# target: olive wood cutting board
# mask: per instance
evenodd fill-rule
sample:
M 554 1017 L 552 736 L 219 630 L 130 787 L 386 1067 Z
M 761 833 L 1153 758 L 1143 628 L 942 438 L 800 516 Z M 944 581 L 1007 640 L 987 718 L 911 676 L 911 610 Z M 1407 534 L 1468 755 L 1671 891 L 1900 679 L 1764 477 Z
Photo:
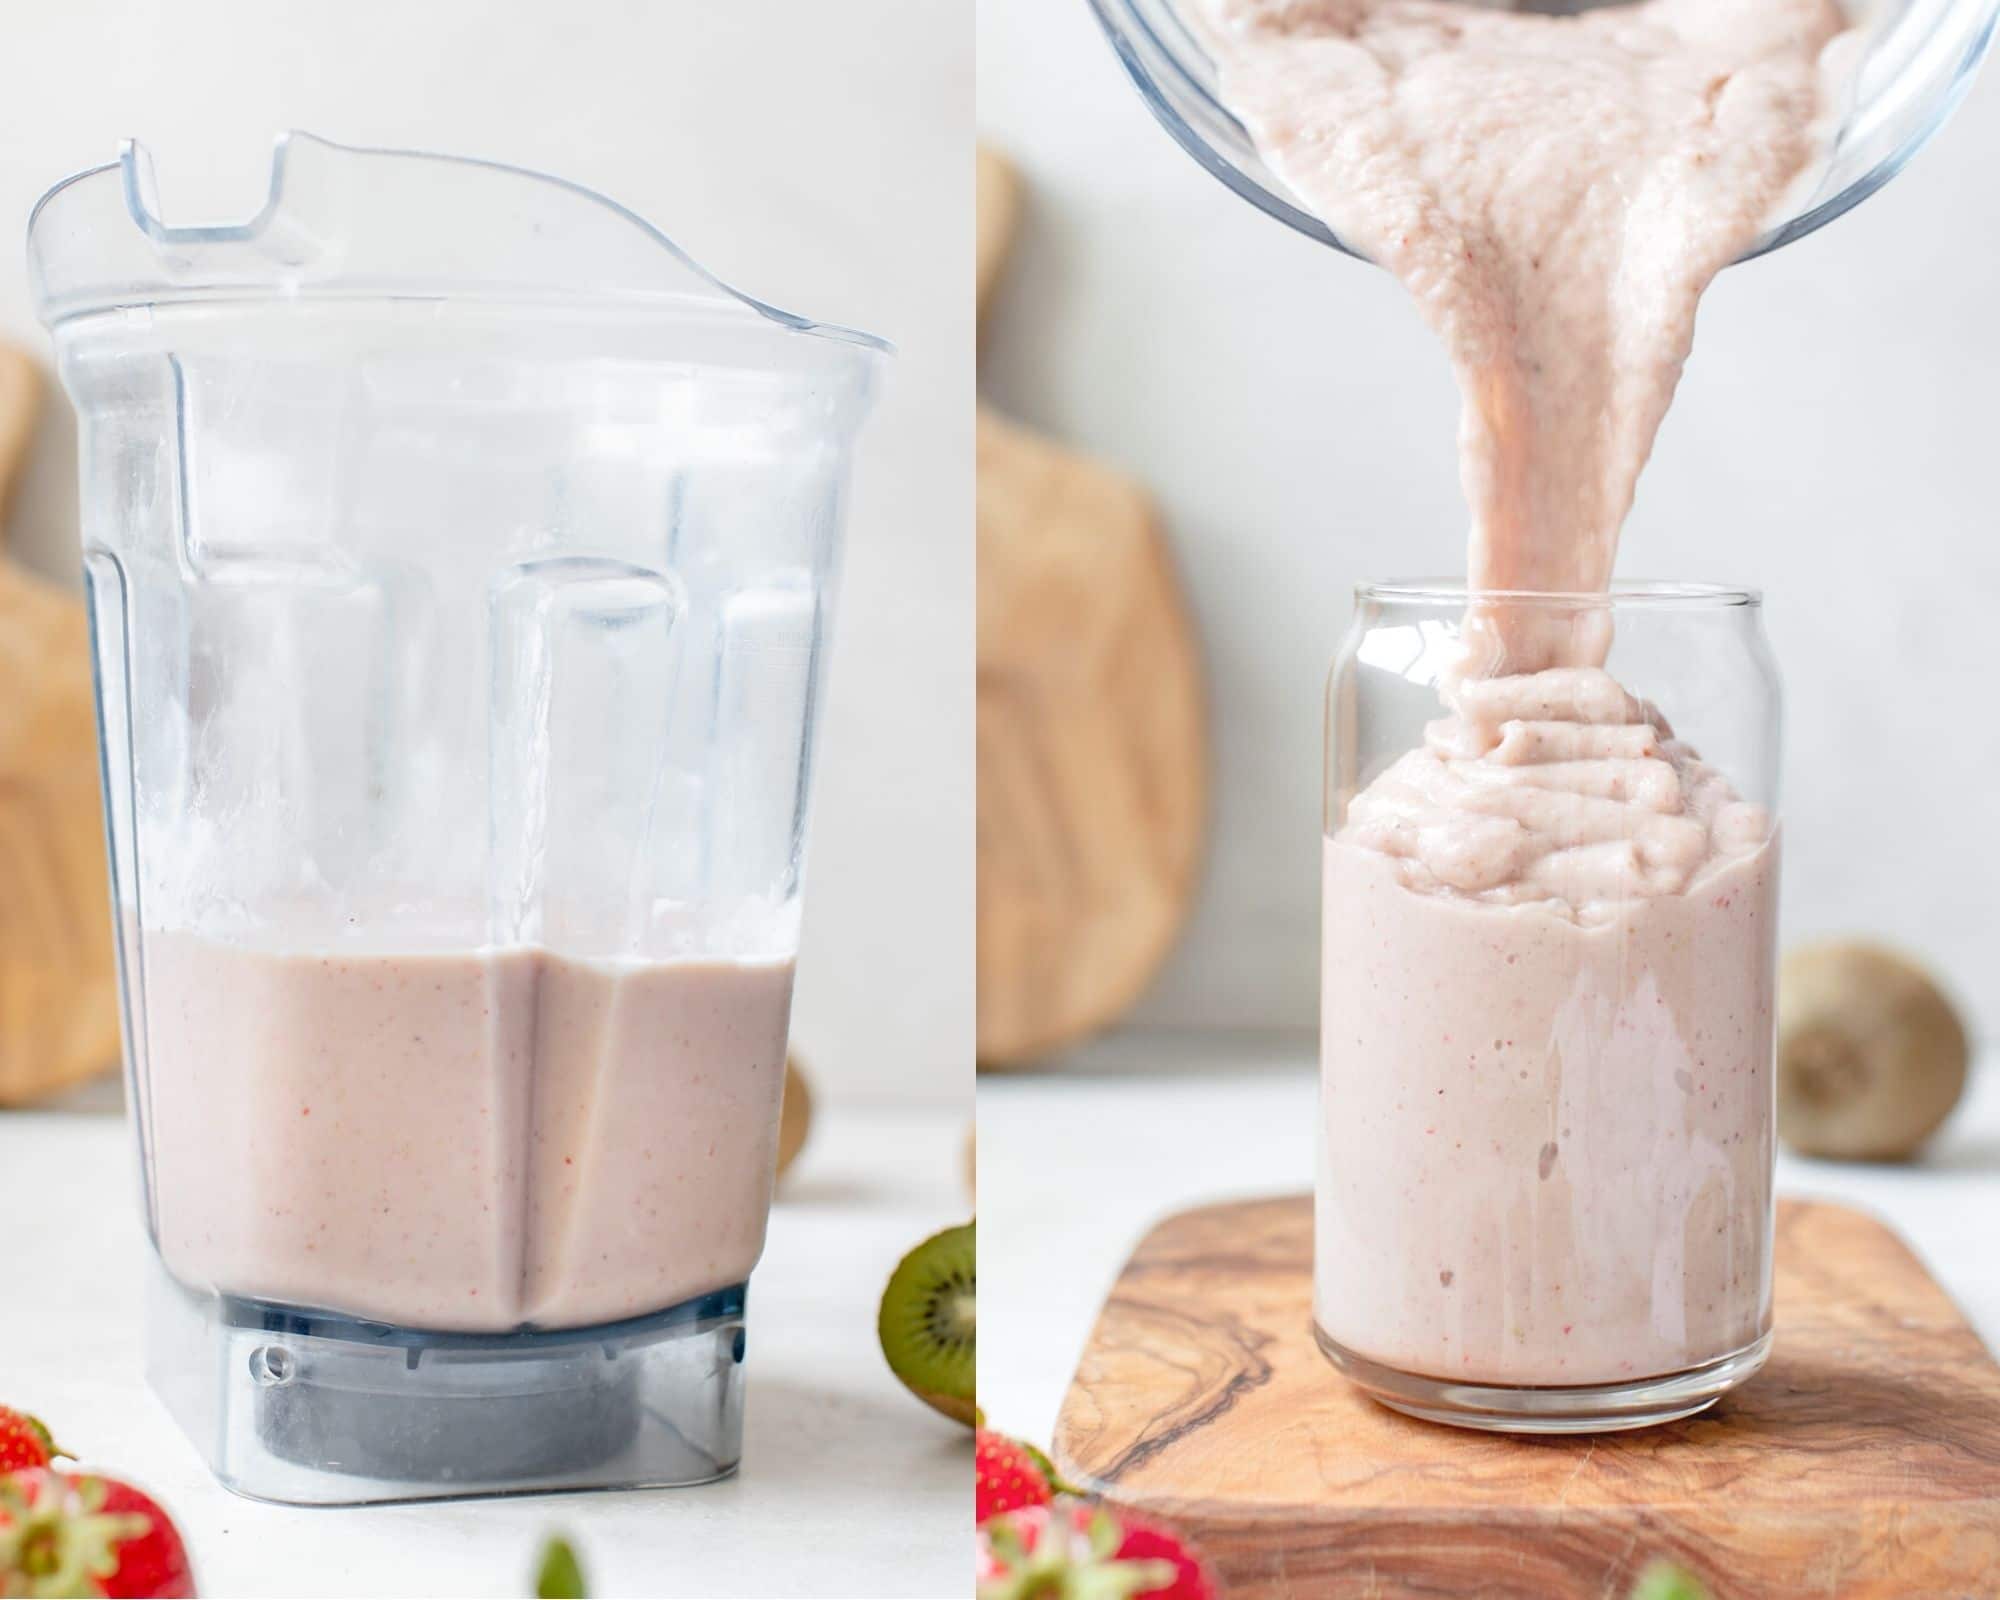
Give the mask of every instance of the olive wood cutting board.
M 1057 1469 L 1084 1489 L 1175 1524 L 1207 1551 L 1231 1600 L 1319 1597 L 1621 1597 L 1650 1559 L 1670 1558 L 1702 1577 L 1718 1600 L 1877 1599 L 2000 1594 L 2000 1369 L 1957 1309 L 1899 1238 L 1879 1221 L 1832 1203 L 1781 1201 L 1777 1228 L 1775 1349 L 1765 1369 L 1702 1416 L 1639 1431 L 1568 1439 L 1480 1434 L 1411 1420 L 1361 1398 L 1318 1352 L 1310 1332 L 1311 1199 L 1297 1196 L 1200 1208 L 1165 1219 L 1142 1240 L 1105 1305 L 1063 1405 L 1054 1442 Z

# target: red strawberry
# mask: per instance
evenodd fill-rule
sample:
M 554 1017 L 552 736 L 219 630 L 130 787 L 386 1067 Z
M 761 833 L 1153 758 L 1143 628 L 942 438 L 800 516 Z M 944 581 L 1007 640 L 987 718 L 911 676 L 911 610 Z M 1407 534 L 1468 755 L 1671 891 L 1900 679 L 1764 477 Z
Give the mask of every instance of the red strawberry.
M 978 1531 L 976 1578 L 978 1600 L 1217 1600 L 1217 1584 L 1198 1556 L 1169 1530 L 1105 1507 L 1066 1498 L 997 1516 Z
M 982 1524 L 997 1514 L 1047 1503 L 1051 1497 L 1051 1484 L 1030 1449 L 1004 1435 L 981 1428 L 975 1433 L 975 1467 L 976 1523 Z
M 1174 1580 L 1163 1588 L 1149 1592 L 1158 1600 L 1216 1600 L 1218 1590 L 1215 1580 L 1198 1554 L 1173 1531 L 1127 1514 L 1121 1514 L 1119 1520 L 1125 1535 L 1116 1552 L 1117 1560 L 1166 1562 L 1174 1568 Z
M 72 1596 L 132 1597 L 136 1600 L 183 1600 L 196 1594 L 186 1549 L 170 1518 L 149 1496 L 127 1484 L 94 1475 L 77 1475 L 40 1468 L 0 1476 L 0 1594 L 29 1597 Z
M 55 1445 L 46 1427 L 36 1418 L 5 1406 L 0 1406 L 0 1473 L 47 1466 L 56 1455 L 66 1454 Z

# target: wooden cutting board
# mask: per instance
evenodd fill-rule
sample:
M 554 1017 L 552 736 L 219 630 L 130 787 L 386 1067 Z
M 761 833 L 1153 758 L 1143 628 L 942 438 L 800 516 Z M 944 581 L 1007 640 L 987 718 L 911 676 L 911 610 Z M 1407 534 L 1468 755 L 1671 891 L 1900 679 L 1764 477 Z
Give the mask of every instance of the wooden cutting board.
M 1647 1561 L 1664 1556 L 1702 1576 L 1718 1600 L 1881 1600 L 2000 1594 L 2000 1366 L 1901 1240 L 1877 1220 L 1829 1203 L 1781 1201 L 1776 1271 L 1776 1344 L 1764 1371 L 1702 1416 L 1647 1430 L 1573 1440 L 1485 1435 L 1414 1421 L 1362 1399 L 1320 1355 L 1309 1333 L 1311 1202 L 1307 1196 L 1205 1207 L 1165 1219 L 1141 1242 L 1104 1308 L 1064 1403 L 1054 1442 L 1057 1468 L 1082 1487 L 1176 1524 L 1208 1551 L 1230 1600 L 1434 1596 L 1577 1600 L 1622 1596 Z

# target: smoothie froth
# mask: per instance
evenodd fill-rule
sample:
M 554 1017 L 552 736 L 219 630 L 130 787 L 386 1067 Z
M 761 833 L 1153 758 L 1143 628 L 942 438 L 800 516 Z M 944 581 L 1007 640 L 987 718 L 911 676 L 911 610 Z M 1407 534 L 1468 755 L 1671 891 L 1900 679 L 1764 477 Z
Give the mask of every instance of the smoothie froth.
M 1531 675 L 1467 681 L 1448 691 L 1456 714 L 1430 725 L 1424 746 L 1405 755 L 1351 802 L 1341 840 L 1392 858 L 1402 886 L 1424 893 L 1457 895 L 1497 905 L 1540 904 L 1551 914 L 1586 923 L 1607 921 L 1633 900 L 1690 893 L 1720 864 L 1761 848 L 1772 830 L 1765 808 L 1740 800 L 1726 779 L 1674 736 L 1665 718 L 1598 668 L 1555 668 Z

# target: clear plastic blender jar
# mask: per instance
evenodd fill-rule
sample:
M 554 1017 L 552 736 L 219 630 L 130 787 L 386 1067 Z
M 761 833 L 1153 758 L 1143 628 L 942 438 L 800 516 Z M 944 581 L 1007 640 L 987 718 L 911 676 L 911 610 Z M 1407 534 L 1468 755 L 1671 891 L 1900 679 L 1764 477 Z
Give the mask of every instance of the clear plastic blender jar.
M 1821 168 L 1745 254 L 1748 260 L 1803 237 L 1843 214 L 1889 181 L 1936 133 L 1960 103 L 1991 44 L 2000 0 L 1847 0 L 1846 9 L 1864 29 L 1851 77 L 1849 103 Z M 1260 158 L 1246 129 L 1221 102 L 1215 66 L 1203 43 L 1192 0 L 1089 0 L 1108 40 L 1150 110 L 1169 133 L 1203 168 L 1259 209 L 1348 255 L 1356 253 L 1300 202 Z M 1555 0 L 1514 0 L 1515 9 L 1555 9 Z M 1580 10 L 1621 0 L 1573 0 L 1562 9 Z
M 479 162 L 341 147 L 296 134 L 279 142 L 266 206 L 241 226 L 168 225 L 141 148 L 52 189 L 29 224 L 31 280 L 81 420 L 82 504 L 132 1111 L 158 1274 L 152 1381 L 225 1483 L 249 1494 L 301 1503 L 703 1481 L 739 1458 L 746 1281 L 762 1247 L 773 1176 L 812 751 L 849 454 L 885 345 L 772 310 L 726 288 L 630 212 L 567 182 Z

